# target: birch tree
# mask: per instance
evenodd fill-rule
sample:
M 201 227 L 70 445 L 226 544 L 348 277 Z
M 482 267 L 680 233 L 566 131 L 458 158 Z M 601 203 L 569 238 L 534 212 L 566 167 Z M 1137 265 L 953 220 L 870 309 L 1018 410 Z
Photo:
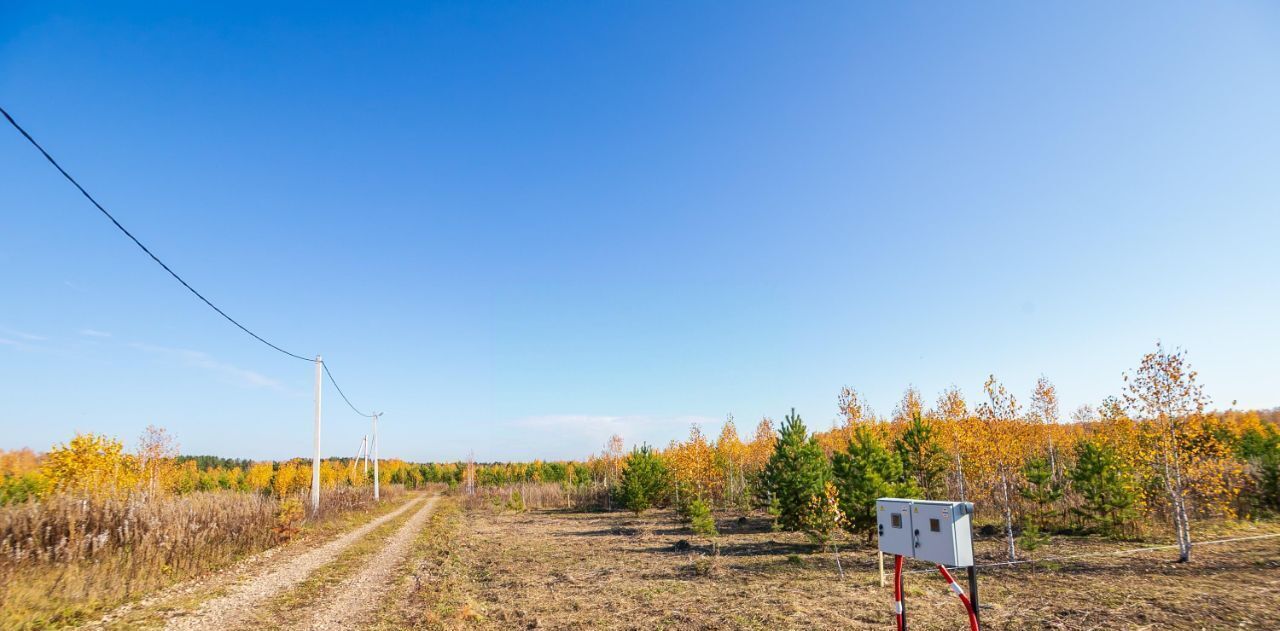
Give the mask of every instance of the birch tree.
M 1016 399 L 992 374 L 983 386 L 989 400 L 979 405 L 978 412 L 984 435 L 976 444 L 975 460 L 993 475 L 995 496 L 1002 509 L 1006 534 L 1008 558 L 1016 561 L 1016 549 L 1013 528 L 1013 502 L 1019 470 L 1026 448 L 1026 425 L 1021 416 L 1021 408 Z
M 1124 375 L 1126 386 L 1124 398 L 1127 407 L 1135 419 L 1150 424 L 1149 462 L 1160 479 L 1168 499 L 1174 522 L 1179 550 L 1179 562 L 1189 562 L 1192 547 L 1188 506 L 1188 487 L 1184 469 L 1184 436 L 1189 426 L 1202 418 L 1208 400 L 1197 380 L 1197 374 L 1186 361 L 1185 351 L 1179 349 L 1169 353 L 1158 342 L 1156 350 L 1145 355 L 1136 371 Z

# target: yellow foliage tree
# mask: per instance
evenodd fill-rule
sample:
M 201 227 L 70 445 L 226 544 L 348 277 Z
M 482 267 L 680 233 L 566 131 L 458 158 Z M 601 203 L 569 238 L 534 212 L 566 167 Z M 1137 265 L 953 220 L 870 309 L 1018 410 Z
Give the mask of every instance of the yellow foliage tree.
M 748 449 L 746 444 L 742 442 L 737 433 L 732 414 L 730 413 L 714 446 L 716 464 L 722 485 L 725 504 L 745 508 L 748 504 L 748 499 L 746 464 Z
M 1028 452 L 1028 443 L 1033 433 L 1021 413 L 1021 408 L 1015 397 L 991 374 L 983 387 L 989 399 L 978 406 L 978 423 L 971 424 L 971 430 L 967 432 L 967 450 L 974 465 L 970 478 L 977 481 L 990 491 L 1003 510 L 1009 560 L 1016 560 L 1016 550 L 1013 529 L 1013 504 L 1022 463 Z
M 137 458 L 124 452 L 122 442 L 103 435 L 85 433 L 78 434 L 67 443 L 55 446 L 46 456 L 42 465 L 42 471 L 55 491 L 86 494 L 95 497 L 108 497 L 125 495 L 135 486 L 138 480 Z
M 897 406 L 895 408 L 892 418 L 892 422 L 896 425 L 904 425 L 909 422 L 918 415 L 923 417 L 925 412 L 922 399 L 918 390 L 913 386 L 908 386 Z
M 243 480 L 243 484 L 246 489 L 256 492 L 265 492 L 271 489 L 271 485 L 274 472 L 274 465 L 270 462 L 256 462 L 251 464 L 246 472 Z
M 1126 391 L 1124 397 L 1127 408 L 1139 422 L 1139 441 L 1142 457 L 1164 489 L 1177 536 L 1180 563 L 1189 561 L 1192 545 L 1190 526 L 1190 500 L 1197 498 L 1204 502 L 1208 510 L 1228 511 L 1233 492 L 1231 481 L 1239 472 L 1240 466 L 1232 461 L 1229 447 L 1205 427 L 1205 408 L 1209 400 L 1199 383 L 1196 371 L 1192 370 L 1183 350 L 1168 352 L 1158 342 L 1156 350 L 1145 355 L 1136 371 L 1125 374 Z
M 679 487 L 684 487 L 694 495 L 688 499 L 698 498 L 709 503 L 718 498 L 722 483 L 719 470 L 716 465 L 715 452 L 698 425 L 692 424 L 690 430 L 690 434 L 688 440 L 669 449 L 665 456 L 668 461 L 671 472 Z

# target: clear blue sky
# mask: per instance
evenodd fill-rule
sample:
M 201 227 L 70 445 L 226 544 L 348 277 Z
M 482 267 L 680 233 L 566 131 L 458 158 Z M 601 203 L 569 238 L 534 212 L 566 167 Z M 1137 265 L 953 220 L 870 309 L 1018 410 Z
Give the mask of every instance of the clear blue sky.
M 1269 3 L 731 3 L 449 3 L 263 7 L 264 3 L 138 4 L 7 2 L 0 10 L 0 102 L 141 239 L 228 312 L 276 343 L 301 354 L 323 354 L 357 406 L 386 411 L 383 455 L 419 459 L 582 458 L 617 430 L 629 441 L 668 442 L 700 419 L 711 433 L 730 411 L 744 428 L 795 406 L 813 427 L 830 427 L 840 386 L 852 385 L 886 414 L 910 383 L 932 398 L 953 383 L 975 399 L 990 372 L 1024 398 L 1041 373 L 1059 385 L 1064 411 L 1120 391 L 1122 374 L 1159 340 L 1187 348 L 1218 407 L 1280 405 L 1280 9 Z M 312 366 L 264 348 L 207 310 L 122 237 L 10 128 L 0 134 L 0 447 L 47 447 L 85 429 L 132 439 L 150 422 L 171 429 L 186 452 L 260 458 L 306 455 L 310 444 Z M 326 391 L 325 454 L 352 454 L 367 426 Z

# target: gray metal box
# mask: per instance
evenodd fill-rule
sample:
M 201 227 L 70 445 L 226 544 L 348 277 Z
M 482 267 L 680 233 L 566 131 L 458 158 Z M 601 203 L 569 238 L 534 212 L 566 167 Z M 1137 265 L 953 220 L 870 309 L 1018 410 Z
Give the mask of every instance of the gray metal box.
M 912 505 L 912 499 L 881 498 L 877 500 L 876 514 L 880 550 L 888 554 L 895 554 L 908 557 L 914 556 L 914 543 L 910 509 Z
M 973 564 L 973 556 L 970 517 L 972 511 L 969 503 L 915 500 L 911 505 L 913 531 L 916 541 L 915 558 L 949 566 L 968 566 Z
M 879 549 L 887 554 L 894 554 L 950 566 L 968 566 L 973 564 L 971 524 L 972 504 L 965 502 L 930 501 L 895 498 L 881 498 L 876 501 L 877 531 L 879 535 Z

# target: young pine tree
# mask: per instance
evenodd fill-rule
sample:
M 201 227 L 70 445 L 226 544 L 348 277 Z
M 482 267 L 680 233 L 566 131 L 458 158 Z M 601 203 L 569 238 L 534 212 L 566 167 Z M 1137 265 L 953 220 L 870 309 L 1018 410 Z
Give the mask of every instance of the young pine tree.
M 765 476 L 766 487 L 777 507 L 778 526 L 785 530 L 802 530 L 804 523 L 804 517 L 809 510 L 810 498 L 823 492 L 824 484 L 830 477 L 830 466 L 820 446 L 815 439 L 809 437 L 805 426 L 794 410 L 784 419 L 774 451 L 766 465 Z
M 647 444 L 632 451 L 627 458 L 617 487 L 618 501 L 630 510 L 639 514 L 663 499 L 668 483 L 668 474 L 664 463 Z
M 714 517 L 705 502 L 696 498 L 689 502 L 689 513 L 692 529 L 694 533 L 707 539 L 711 543 L 714 555 L 719 556 L 719 549 L 718 540 L 719 534 Z
M 1019 492 L 1022 497 L 1030 502 L 1032 506 L 1032 521 L 1037 529 L 1049 528 L 1047 522 L 1055 503 L 1063 497 L 1063 490 L 1060 484 L 1055 480 L 1053 466 L 1050 460 L 1042 457 L 1032 457 L 1027 460 L 1023 467 L 1022 472 L 1027 484 Z
M 1073 487 L 1083 500 L 1082 506 L 1072 510 L 1083 518 L 1099 526 L 1104 532 L 1114 535 L 1133 516 L 1137 499 L 1137 491 L 1129 472 L 1125 470 L 1113 449 L 1096 441 L 1084 440 L 1076 444 L 1076 463 L 1069 473 Z
M 944 492 L 944 478 L 949 466 L 948 458 L 932 423 L 924 420 L 917 409 L 905 430 L 895 442 L 894 447 L 902 463 L 906 476 L 913 478 L 923 497 L 938 499 Z
M 858 427 L 846 451 L 833 456 L 833 471 L 840 502 L 840 508 L 844 515 L 844 527 L 853 534 L 864 533 L 870 542 L 875 533 L 876 523 L 875 507 L 877 499 L 883 497 L 920 497 L 920 490 L 913 480 L 905 477 L 902 463 L 897 453 L 888 449 L 874 432 L 865 427 Z

